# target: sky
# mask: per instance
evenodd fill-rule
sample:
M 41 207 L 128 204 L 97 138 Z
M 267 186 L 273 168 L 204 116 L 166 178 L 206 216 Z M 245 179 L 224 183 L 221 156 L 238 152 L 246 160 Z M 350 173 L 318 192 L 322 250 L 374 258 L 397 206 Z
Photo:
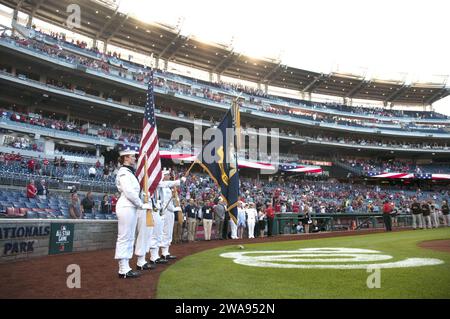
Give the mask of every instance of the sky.
M 120 10 L 129 13 L 146 22 L 160 22 L 181 27 L 181 34 L 192 35 L 204 40 L 230 45 L 237 51 L 255 57 L 266 57 L 281 59 L 282 63 L 295 67 L 318 72 L 342 72 L 363 75 L 369 78 L 386 79 L 402 79 L 408 82 L 446 82 L 450 87 L 450 41 L 448 40 L 450 28 L 450 1 L 442 0 L 419 1 L 415 0 L 379 0 L 375 1 L 353 0 L 316 0 L 312 1 L 294 0 L 227 0 L 226 2 L 206 0 L 172 0 L 160 1 L 138 0 L 120 0 Z M 434 104 L 436 111 L 450 115 L 450 96 Z

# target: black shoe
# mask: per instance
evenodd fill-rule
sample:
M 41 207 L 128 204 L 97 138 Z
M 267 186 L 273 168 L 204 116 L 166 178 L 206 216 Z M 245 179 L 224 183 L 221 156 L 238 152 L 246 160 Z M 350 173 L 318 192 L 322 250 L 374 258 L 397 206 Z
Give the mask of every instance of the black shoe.
M 150 264 L 154 265 L 157 264 L 164 264 L 168 263 L 168 261 L 164 259 L 160 258 L 156 259 L 155 261 L 151 261 L 150 259 Z
M 162 256 L 162 259 L 167 260 L 172 260 L 177 258 L 176 256 L 170 255 L 169 255 Z
M 156 267 L 155 265 L 148 263 L 147 263 L 142 266 L 137 266 L 137 270 L 148 270 L 155 269 Z
M 120 274 L 119 272 L 119 278 L 129 279 L 134 278 L 140 277 L 138 276 L 141 275 L 137 272 L 135 272 L 131 270 L 125 274 Z

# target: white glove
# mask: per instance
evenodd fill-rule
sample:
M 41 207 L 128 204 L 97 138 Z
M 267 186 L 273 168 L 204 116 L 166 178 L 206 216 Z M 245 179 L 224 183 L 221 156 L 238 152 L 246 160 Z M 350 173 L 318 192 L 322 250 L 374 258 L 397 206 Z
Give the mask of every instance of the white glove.
M 141 209 L 146 210 L 151 210 L 152 208 L 152 207 L 151 203 L 144 203 L 141 208 Z
M 185 183 L 186 181 L 186 177 L 184 176 L 182 177 L 181 177 L 180 181 L 181 179 L 181 182 Z

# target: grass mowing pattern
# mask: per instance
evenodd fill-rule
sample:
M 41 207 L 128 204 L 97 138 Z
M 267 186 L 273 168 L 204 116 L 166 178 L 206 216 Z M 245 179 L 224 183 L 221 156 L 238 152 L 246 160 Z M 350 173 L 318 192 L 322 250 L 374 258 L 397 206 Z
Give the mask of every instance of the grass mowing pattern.
M 389 261 L 396 261 L 408 258 L 437 258 L 445 261 L 443 265 L 381 270 L 381 288 L 368 289 L 366 283 L 369 274 L 365 269 L 351 270 L 314 269 L 281 269 L 252 267 L 235 264 L 232 259 L 220 257 L 221 253 L 240 251 L 236 245 L 232 245 L 213 249 L 185 257 L 162 273 L 158 286 L 157 298 L 216 298 L 220 299 L 233 298 L 241 299 L 256 298 L 284 298 L 404 298 L 450 298 L 450 254 L 421 248 L 416 245 L 423 241 L 445 239 L 450 239 L 450 227 L 430 230 L 422 230 L 354 236 L 245 245 L 245 250 L 296 250 L 300 248 L 325 247 L 340 247 L 372 249 L 394 257 Z

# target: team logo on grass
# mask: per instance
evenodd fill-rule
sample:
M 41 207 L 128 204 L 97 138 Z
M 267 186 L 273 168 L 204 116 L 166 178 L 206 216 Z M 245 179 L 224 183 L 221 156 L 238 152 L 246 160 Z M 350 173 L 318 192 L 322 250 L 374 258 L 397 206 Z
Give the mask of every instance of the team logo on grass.
M 428 266 L 443 264 L 442 260 L 430 258 L 408 258 L 398 261 L 392 261 L 393 257 L 389 255 L 383 254 L 379 251 L 374 250 L 351 248 L 306 248 L 302 249 L 285 251 L 253 251 L 224 253 L 219 256 L 234 259 L 235 263 L 248 266 L 260 267 L 283 268 L 322 269 L 356 269 L 379 268 L 400 268 Z

